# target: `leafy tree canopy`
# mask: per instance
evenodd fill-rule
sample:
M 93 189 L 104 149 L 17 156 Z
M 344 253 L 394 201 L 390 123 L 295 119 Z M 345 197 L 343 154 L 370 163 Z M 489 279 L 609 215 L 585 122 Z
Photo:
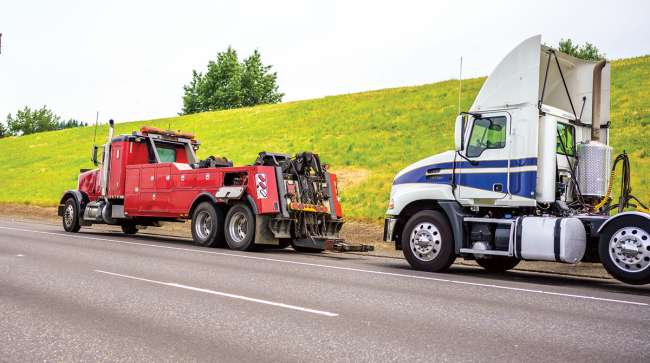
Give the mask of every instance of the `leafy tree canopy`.
M 587 42 L 582 45 L 575 43 L 575 45 L 571 39 L 561 39 L 559 43 L 558 51 L 559 51 L 581 59 L 595 61 L 605 59 L 605 54 L 601 54 L 598 48 L 591 43 Z
M 25 105 L 24 109 L 17 111 L 15 117 L 10 114 L 7 117 L 7 123 L 9 131 L 12 135 L 26 135 L 38 132 L 48 131 L 57 129 L 60 118 L 45 106 L 40 109 L 33 109 Z
M 256 50 L 247 58 L 240 62 L 236 51 L 230 46 L 226 51 L 218 53 L 216 61 L 209 61 L 205 75 L 193 69 L 191 82 L 184 86 L 183 107 L 181 114 L 188 114 L 206 111 L 246 107 L 260 104 L 279 103 L 285 94 L 278 92 L 277 73 L 271 71 L 272 66 L 262 64 L 261 54 Z
M 8 131 L 6 127 L 5 127 L 3 122 L 0 121 L 0 138 L 2 138 L 6 136 L 8 136 Z
M 46 131 L 58 130 L 67 128 L 88 126 L 87 124 L 74 119 L 62 121 L 60 117 L 50 110 L 45 106 L 39 109 L 35 109 L 25 106 L 22 110 L 18 110 L 14 117 L 10 112 L 6 119 L 7 128 L 0 121 L 0 137 L 16 135 L 26 135 Z

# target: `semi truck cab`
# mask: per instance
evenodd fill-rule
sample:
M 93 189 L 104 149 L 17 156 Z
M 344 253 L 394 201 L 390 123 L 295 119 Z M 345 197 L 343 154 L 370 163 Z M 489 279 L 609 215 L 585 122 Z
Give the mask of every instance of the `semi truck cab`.
M 488 271 L 503 271 L 513 268 L 522 260 L 544 260 L 571 263 L 583 261 L 600 261 L 613 276 L 627 283 L 650 283 L 650 219 L 647 213 L 623 211 L 633 196 L 621 196 L 616 217 L 608 216 L 614 208 L 610 202 L 611 149 L 609 145 L 610 67 L 606 61 L 591 62 L 575 58 L 541 44 L 541 36 L 534 36 L 521 43 L 506 56 L 486 80 L 469 110 L 458 115 L 454 124 L 455 149 L 420 160 L 401 170 L 394 178 L 384 228 L 384 240 L 395 243 L 415 269 L 444 272 L 457 257 L 474 260 Z

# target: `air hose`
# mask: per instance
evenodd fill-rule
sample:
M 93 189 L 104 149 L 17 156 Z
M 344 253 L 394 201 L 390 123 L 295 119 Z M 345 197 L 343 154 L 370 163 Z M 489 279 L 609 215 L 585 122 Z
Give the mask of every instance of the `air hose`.
M 619 162 L 622 162 L 621 191 L 618 204 L 611 205 L 602 212 L 610 212 L 613 208 L 618 208 L 618 213 L 623 212 L 627 208 L 633 208 L 638 211 L 650 213 L 650 209 L 643 204 L 638 198 L 631 194 L 632 190 L 631 186 L 630 169 L 630 164 L 628 155 L 624 152 L 617 156 L 612 167 L 609 184 L 606 194 L 597 205 L 594 206 L 594 210 L 597 211 L 611 201 L 611 193 L 616 175 L 616 168 Z M 636 203 L 631 203 L 632 201 Z

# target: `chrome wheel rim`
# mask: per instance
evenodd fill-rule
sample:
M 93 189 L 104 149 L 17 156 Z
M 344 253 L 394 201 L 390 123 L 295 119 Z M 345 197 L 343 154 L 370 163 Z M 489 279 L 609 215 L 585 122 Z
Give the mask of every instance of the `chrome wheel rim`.
M 243 242 L 247 236 L 247 227 L 248 221 L 246 215 L 242 212 L 237 212 L 233 214 L 230 220 L 229 227 L 229 233 L 231 238 L 235 243 L 239 244 Z
M 74 208 L 72 204 L 68 204 L 65 210 L 64 215 L 64 222 L 67 227 L 72 226 L 74 219 Z
M 646 270 L 650 265 L 650 234 L 642 228 L 636 227 L 625 227 L 618 230 L 611 238 L 609 244 L 609 254 L 611 259 L 618 268 L 624 271 L 632 273 L 636 273 Z
M 210 215 L 207 211 L 202 211 L 197 215 L 197 220 L 195 226 L 195 231 L 197 235 L 198 235 L 200 239 L 204 240 L 208 239 L 211 233 L 213 226 L 212 219 Z
M 423 222 L 418 224 L 417 224 L 411 233 L 410 238 L 410 248 L 416 258 L 422 261 L 430 261 L 434 259 L 439 255 L 441 246 L 441 236 L 440 232 L 436 226 L 429 222 Z

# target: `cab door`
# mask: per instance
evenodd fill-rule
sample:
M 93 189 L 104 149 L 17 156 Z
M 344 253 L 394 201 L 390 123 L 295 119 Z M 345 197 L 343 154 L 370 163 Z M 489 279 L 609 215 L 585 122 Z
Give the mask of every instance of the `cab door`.
M 466 129 L 464 150 L 459 152 L 471 161 L 458 157 L 455 163 L 456 168 L 455 179 L 457 187 L 457 197 L 462 204 L 493 205 L 497 199 L 503 198 L 508 194 L 510 166 L 510 149 L 509 145 L 510 131 L 510 117 L 508 113 L 501 112 L 497 113 L 482 114 L 480 118 L 473 118 Z

